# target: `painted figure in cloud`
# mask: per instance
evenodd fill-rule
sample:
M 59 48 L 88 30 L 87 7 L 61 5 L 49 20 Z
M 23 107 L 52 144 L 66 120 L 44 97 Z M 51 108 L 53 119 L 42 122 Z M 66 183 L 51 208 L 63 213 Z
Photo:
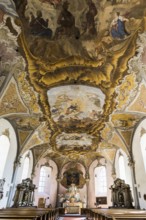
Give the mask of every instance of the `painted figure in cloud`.
M 97 16 L 97 10 L 95 5 L 92 0 L 87 0 L 87 4 L 89 8 L 87 13 L 86 14 L 86 19 L 87 25 L 86 23 L 87 27 L 86 25 L 86 31 L 89 32 L 87 33 L 92 35 L 96 34 L 95 19 L 96 14 Z
M 72 36 L 76 36 L 74 37 L 79 38 L 80 34 L 79 30 L 76 26 L 75 28 L 75 19 L 72 13 L 68 10 L 69 4 L 69 2 L 68 1 L 64 1 L 62 5 L 62 9 L 59 16 L 57 20 L 57 22 L 59 26 L 60 27 L 57 27 L 55 35 L 56 38 L 59 38 L 63 36 L 68 36 L 68 37 Z
M 48 19 L 46 20 L 44 20 L 43 16 L 42 18 L 42 13 L 41 11 L 37 11 L 37 17 L 35 18 L 32 13 L 31 16 L 31 23 L 30 21 L 31 34 L 39 36 L 48 36 L 46 37 L 51 38 L 52 36 L 52 31 L 49 27 L 48 29 Z
M 113 38 L 123 39 L 127 36 L 130 34 L 126 31 L 125 26 L 125 22 L 129 20 L 128 19 L 120 15 L 120 12 L 117 12 L 116 17 L 112 22 L 111 25 L 111 34 Z

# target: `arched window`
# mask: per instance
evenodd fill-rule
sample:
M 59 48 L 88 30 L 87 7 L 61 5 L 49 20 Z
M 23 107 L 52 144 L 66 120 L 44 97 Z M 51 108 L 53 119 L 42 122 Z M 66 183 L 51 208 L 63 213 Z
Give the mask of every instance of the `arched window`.
M 144 165 L 145 171 L 146 173 L 146 134 L 144 134 L 141 138 L 140 143 L 141 147 L 141 151 Z
M 119 175 L 120 179 L 125 180 L 126 183 L 126 175 L 125 164 L 123 155 L 120 155 L 119 158 L 118 162 L 119 164 Z
M 0 179 L 3 178 L 3 174 L 5 167 L 5 166 L 7 159 L 8 154 L 10 147 L 10 143 L 9 138 L 5 135 L 1 135 L 0 138 Z
M 106 196 L 107 194 L 107 183 L 106 170 L 105 166 L 100 166 L 95 168 L 95 173 L 94 171 L 95 175 L 95 196 Z
M 38 192 L 43 193 L 47 193 L 49 192 L 49 188 L 51 175 L 51 167 L 43 166 L 42 166 L 40 170 L 40 174 L 39 185 Z
M 24 179 L 28 178 L 29 168 L 30 163 L 30 159 L 29 156 L 26 156 L 24 160 L 23 168 L 22 173 L 21 181 Z

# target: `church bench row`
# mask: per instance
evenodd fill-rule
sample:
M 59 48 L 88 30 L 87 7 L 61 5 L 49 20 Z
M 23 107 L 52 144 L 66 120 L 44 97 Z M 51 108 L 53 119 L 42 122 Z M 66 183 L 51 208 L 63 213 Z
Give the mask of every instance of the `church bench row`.
M 59 209 L 55 209 L 39 208 L 7 208 L 5 209 L 1 209 L 0 212 L 0 219 L 11 219 L 16 220 L 21 219 L 21 220 L 25 219 L 38 220 L 55 220 L 59 215 Z
M 146 220 L 146 211 L 142 210 L 128 209 L 82 209 L 82 213 L 86 214 L 88 218 L 90 218 L 94 220 L 126 220 L 131 219 L 142 220 Z

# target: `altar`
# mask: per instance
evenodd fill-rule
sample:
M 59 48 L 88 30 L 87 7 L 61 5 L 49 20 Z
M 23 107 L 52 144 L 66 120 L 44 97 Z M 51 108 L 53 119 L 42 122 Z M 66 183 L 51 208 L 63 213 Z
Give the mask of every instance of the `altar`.
M 72 214 L 80 214 L 81 212 L 81 208 L 83 208 L 83 204 L 80 198 L 80 195 L 78 187 L 74 184 L 71 184 L 65 193 L 66 194 L 62 194 L 60 198 L 60 203 L 62 200 L 62 205 L 64 209 L 65 207 L 65 213 Z
M 66 202 L 62 204 L 64 205 L 63 206 L 65 209 L 65 213 L 70 214 L 80 214 L 81 213 L 82 203 L 83 202 L 77 202 L 71 203 Z

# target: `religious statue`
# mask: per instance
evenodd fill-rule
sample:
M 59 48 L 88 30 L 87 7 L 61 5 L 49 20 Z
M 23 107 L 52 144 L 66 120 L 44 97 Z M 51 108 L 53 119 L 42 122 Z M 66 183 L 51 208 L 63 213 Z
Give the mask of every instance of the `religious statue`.
M 34 195 L 34 191 L 36 188 L 37 187 L 33 184 L 31 179 L 29 178 L 22 180 L 22 183 L 18 184 L 16 190 L 14 198 L 14 203 L 13 207 L 26 206 L 33 206 Z
M 111 186 L 110 190 L 111 188 L 112 194 L 112 199 L 113 207 L 116 208 L 133 208 L 132 201 L 133 201 L 132 198 L 130 187 L 129 185 L 125 183 L 125 181 L 118 178 L 113 182 L 115 183 Z
M 62 7 L 62 11 L 61 11 L 59 16 L 57 20 L 57 22 L 59 26 L 60 27 L 57 27 L 55 34 L 55 38 L 57 38 L 57 39 L 62 37 L 63 36 L 67 36 L 69 37 L 73 35 L 77 38 L 79 38 L 80 34 L 79 30 L 75 25 L 75 18 L 72 13 L 68 10 L 69 4 L 69 3 L 67 0 L 63 2 Z
M 66 194 L 59 194 L 59 198 L 60 198 L 59 200 L 61 207 L 62 205 L 64 209 L 65 207 L 65 213 L 76 213 L 76 214 L 81 212 L 81 208 L 83 207 L 83 203 L 80 198 L 80 195 L 78 187 L 74 184 L 71 184 L 68 188 L 68 190 L 64 193 Z
M 65 194 L 59 194 L 59 202 L 62 203 L 74 203 L 74 202 L 76 203 L 81 202 L 80 197 L 80 195 L 79 190 L 75 184 L 71 184 L 67 191 L 66 190 Z
M 0 201 L 3 197 L 3 188 L 5 181 L 5 179 L 0 179 Z

